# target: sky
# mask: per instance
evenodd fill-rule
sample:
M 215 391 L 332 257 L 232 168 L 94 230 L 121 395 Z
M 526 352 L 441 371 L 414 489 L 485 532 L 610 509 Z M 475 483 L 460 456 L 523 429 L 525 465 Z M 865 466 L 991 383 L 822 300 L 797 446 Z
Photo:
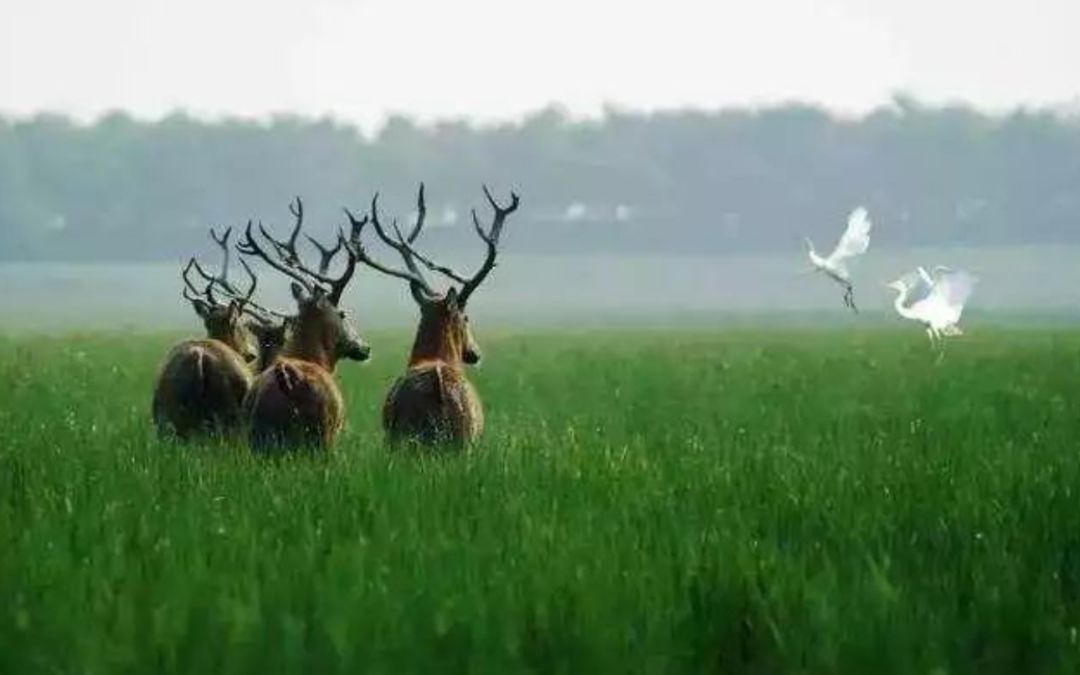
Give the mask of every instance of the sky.
M 842 114 L 862 114 L 903 93 L 932 104 L 965 102 L 995 112 L 1021 106 L 1080 107 L 1080 41 L 1073 36 L 1080 21 L 1080 3 L 1075 0 L 663 0 L 181 0 L 0 0 L 0 113 L 26 116 L 41 111 L 65 112 L 85 121 L 117 108 L 150 120 L 181 108 L 195 115 L 261 117 L 284 113 L 334 117 L 372 129 L 395 112 L 420 119 L 467 118 L 479 121 L 511 120 L 553 103 L 576 115 L 595 115 L 609 105 L 638 111 L 685 107 L 759 106 L 794 101 L 821 105 Z

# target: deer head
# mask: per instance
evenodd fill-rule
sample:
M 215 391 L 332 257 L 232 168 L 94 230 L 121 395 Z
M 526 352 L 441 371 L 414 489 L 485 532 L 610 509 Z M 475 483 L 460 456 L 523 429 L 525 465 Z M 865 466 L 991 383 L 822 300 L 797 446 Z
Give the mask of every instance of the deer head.
M 259 350 L 259 355 L 256 370 L 260 372 L 266 369 L 282 351 L 295 323 L 295 317 L 284 317 L 277 321 L 257 322 L 249 322 L 249 328 L 255 336 Z
M 184 283 L 183 294 L 203 321 L 209 338 L 223 341 L 250 363 L 260 356 L 261 352 L 256 333 L 256 327 L 268 324 L 272 317 L 281 315 L 257 304 L 252 299 L 257 286 L 257 279 L 245 261 L 240 260 L 249 280 L 248 288 L 243 292 L 229 280 L 230 256 L 229 240 L 233 231 L 228 227 L 220 237 L 214 229 L 210 229 L 210 236 L 222 251 L 223 257 L 219 273 L 215 275 L 208 273 L 195 257 L 190 258 L 181 275 Z M 201 290 L 192 278 L 193 274 L 198 276 L 203 284 Z
M 383 273 L 408 282 L 411 294 L 419 306 L 421 315 L 412 359 L 437 358 L 452 362 L 478 363 L 481 355 L 470 328 L 466 308 L 469 299 L 495 267 L 499 241 L 506 218 L 519 207 L 519 196 L 512 192 L 509 206 L 499 205 L 485 185 L 482 190 L 494 213 L 490 226 L 485 231 L 474 209 L 472 215 L 476 233 L 485 244 L 487 251 L 485 259 L 476 273 L 466 277 L 420 253 L 414 245 L 424 226 L 426 214 L 425 193 L 421 183 L 417 200 L 417 221 L 406 237 L 394 220 L 388 231 L 379 219 L 377 194 L 373 197 L 370 216 L 359 220 L 346 210 L 351 226 L 348 244 L 359 261 Z M 404 269 L 390 267 L 375 260 L 368 253 L 361 240 L 363 229 L 370 222 L 381 242 L 398 253 L 404 264 Z M 438 273 L 457 285 L 442 294 L 435 291 L 424 275 L 422 268 Z
M 357 260 L 354 251 L 346 244 L 344 234 L 339 230 L 336 244 L 332 247 L 325 247 L 309 236 L 305 235 L 319 250 L 320 260 L 317 269 L 305 264 L 297 250 L 297 240 L 303 225 L 303 204 L 298 197 L 288 208 L 296 220 L 288 239 L 281 240 L 274 238 L 260 222 L 257 227 L 259 237 L 255 233 L 256 226 L 250 220 L 246 226 L 244 239 L 236 248 L 243 254 L 260 258 L 272 268 L 292 279 L 292 294 L 297 303 L 297 314 L 291 326 L 291 333 L 286 349 L 291 352 L 317 361 L 331 370 L 340 358 L 363 361 L 370 357 L 370 349 L 348 320 L 345 312 L 338 307 L 343 292 L 353 277 Z M 341 250 L 346 252 L 345 262 L 339 276 L 330 276 L 329 270 L 335 257 Z

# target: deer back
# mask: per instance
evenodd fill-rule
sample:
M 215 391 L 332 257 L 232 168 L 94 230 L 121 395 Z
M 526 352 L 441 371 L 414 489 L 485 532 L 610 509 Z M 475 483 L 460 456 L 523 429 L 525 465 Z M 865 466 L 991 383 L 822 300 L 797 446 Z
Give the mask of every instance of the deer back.
M 237 431 L 241 423 L 241 404 L 251 385 L 252 376 L 246 363 L 235 350 L 217 339 L 188 340 L 175 346 L 167 355 L 159 371 L 153 401 L 153 416 L 160 435 L 172 434 L 182 439 L 206 435 L 231 435 Z
M 296 448 L 327 449 L 344 426 L 345 408 L 343 397 L 334 378 L 326 369 L 310 361 L 283 356 L 257 376 L 244 402 L 244 416 L 249 422 L 249 440 L 253 450 L 261 454 L 274 454 Z
M 450 447 L 461 447 L 476 440 L 483 431 L 484 418 L 481 400 L 463 370 L 442 362 L 426 362 L 409 368 L 394 384 L 388 393 L 382 412 L 384 430 L 390 443 L 395 446 L 405 442 L 413 442 L 428 446 L 443 445 Z

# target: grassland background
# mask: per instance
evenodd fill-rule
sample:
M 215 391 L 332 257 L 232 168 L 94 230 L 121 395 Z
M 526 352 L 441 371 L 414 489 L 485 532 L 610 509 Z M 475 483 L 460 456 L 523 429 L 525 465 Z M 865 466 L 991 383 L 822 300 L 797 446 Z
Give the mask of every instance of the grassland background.
M 148 410 L 154 371 L 173 335 L 75 334 L 0 338 L 0 664 L 0 672 L 600 672 L 1080 672 L 1080 333 L 1069 330 L 1003 330 L 983 327 L 954 343 L 937 363 L 918 330 L 480 332 L 486 363 L 473 374 L 488 408 L 488 432 L 467 457 L 418 457 L 388 454 L 381 446 L 376 417 L 384 391 L 402 366 L 408 335 L 377 332 L 371 365 L 344 364 L 339 372 L 350 408 L 350 427 L 330 457 L 270 464 L 226 446 L 181 448 L 154 440 Z

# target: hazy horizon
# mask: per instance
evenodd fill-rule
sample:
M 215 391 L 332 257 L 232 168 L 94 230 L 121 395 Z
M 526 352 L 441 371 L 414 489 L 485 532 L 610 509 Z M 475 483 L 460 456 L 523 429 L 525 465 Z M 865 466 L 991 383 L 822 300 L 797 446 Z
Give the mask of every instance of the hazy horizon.
M 869 255 L 855 262 L 853 270 L 860 315 L 850 314 L 841 303 L 840 291 L 833 282 L 819 274 L 809 274 L 801 249 L 771 254 L 674 256 L 659 254 L 508 254 L 501 256 L 499 266 L 470 315 L 483 330 L 525 327 L 589 328 L 624 325 L 706 326 L 721 325 L 843 325 L 908 327 L 893 311 L 894 293 L 883 284 L 918 265 L 931 266 L 947 262 L 975 273 L 979 281 L 965 316 L 965 324 L 1076 324 L 1080 272 L 1074 263 L 1080 252 L 1080 245 L 1021 247 L 874 247 Z M 0 319 L 6 331 L 87 329 L 196 329 L 199 320 L 179 295 L 181 263 L 0 263 L 0 288 L 21 284 L 27 291 L 0 297 Z M 415 325 L 417 310 L 402 283 L 362 268 L 341 303 L 363 328 L 407 330 Z M 259 300 L 284 312 L 292 305 L 286 279 L 256 265 L 260 271 Z

